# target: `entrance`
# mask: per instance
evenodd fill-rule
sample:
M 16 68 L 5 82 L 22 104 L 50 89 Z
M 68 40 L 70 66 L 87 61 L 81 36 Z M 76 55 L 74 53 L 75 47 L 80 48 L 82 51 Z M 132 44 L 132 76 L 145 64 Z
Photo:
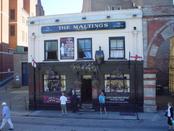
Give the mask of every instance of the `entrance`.
M 91 103 L 92 101 L 92 83 L 91 76 L 83 76 L 82 80 L 81 93 L 81 102 L 84 103 Z

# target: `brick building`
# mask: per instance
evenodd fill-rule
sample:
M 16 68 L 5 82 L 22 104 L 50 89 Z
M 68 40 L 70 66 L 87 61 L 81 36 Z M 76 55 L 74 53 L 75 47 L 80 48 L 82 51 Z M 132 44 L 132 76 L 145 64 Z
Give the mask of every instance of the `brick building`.
M 5 83 L 13 77 L 11 77 L 13 73 L 13 55 L 9 48 L 9 17 L 8 18 L 9 12 L 9 0 L 1 0 L 0 3 L 0 86 Z

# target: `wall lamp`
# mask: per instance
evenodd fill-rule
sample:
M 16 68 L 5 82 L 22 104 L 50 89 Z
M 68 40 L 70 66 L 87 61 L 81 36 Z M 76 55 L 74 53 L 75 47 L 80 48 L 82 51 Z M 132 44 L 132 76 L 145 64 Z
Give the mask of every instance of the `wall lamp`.
M 60 20 L 59 19 L 55 19 L 55 22 L 59 22 Z
M 36 35 L 34 31 L 32 34 L 32 38 L 35 39 L 36 37 Z
M 83 19 L 81 20 L 86 20 L 86 16 L 85 16 L 81 18 Z
M 31 21 L 30 24 L 35 24 L 35 22 L 33 21 Z
M 137 14 L 133 14 L 132 17 L 137 17 Z
M 109 16 L 106 16 L 107 20 L 108 19 L 112 16 L 107 15 Z

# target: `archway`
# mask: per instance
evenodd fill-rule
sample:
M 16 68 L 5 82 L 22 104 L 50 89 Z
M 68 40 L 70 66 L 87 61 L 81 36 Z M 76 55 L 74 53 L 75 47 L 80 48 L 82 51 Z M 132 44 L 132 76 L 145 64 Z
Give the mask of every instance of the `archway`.
M 173 20 L 165 23 L 159 28 L 154 31 L 151 39 L 149 42 L 149 43 L 146 56 L 147 56 L 145 62 L 146 62 L 145 65 L 149 68 L 153 68 L 157 69 L 157 85 L 156 89 L 157 97 L 157 104 L 158 108 L 161 108 L 165 106 L 167 102 L 172 100 L 173 99 L 171 93 L 172 95 L 172 93 L 169 86 L 169 62 L 171 39 L 174 35 L 174 22 Z

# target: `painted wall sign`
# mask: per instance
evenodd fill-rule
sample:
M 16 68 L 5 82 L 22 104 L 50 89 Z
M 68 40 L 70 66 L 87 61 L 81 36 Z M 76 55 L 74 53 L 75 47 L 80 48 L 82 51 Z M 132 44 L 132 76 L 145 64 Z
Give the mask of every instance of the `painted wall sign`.
M 109 103 L 129 103 L 129 96 L 106 96 L 106 102 Z
M 60 98 L 59 100 L 60 96 L 49 96 L 45 95 L 44 97 L 43 95 L 43 103 L 60 103 Z M 72 102 L 70 101 L 70 97 L 67 97 L 68 101 L 66 102 L 68 103 Z
M 42 26 L 41 28 L 41 32 L 44 33 L 53 33 L 64 32 L 79 31 L 83 31 L 98 30 L 102 30 L 117 29 L 125 29 L 126 25 L 127 24 L 123 21 L 116 21 L 114 22 L 106 22 L 90 23 L 74 24 L 61 25 L 49 26 Z

